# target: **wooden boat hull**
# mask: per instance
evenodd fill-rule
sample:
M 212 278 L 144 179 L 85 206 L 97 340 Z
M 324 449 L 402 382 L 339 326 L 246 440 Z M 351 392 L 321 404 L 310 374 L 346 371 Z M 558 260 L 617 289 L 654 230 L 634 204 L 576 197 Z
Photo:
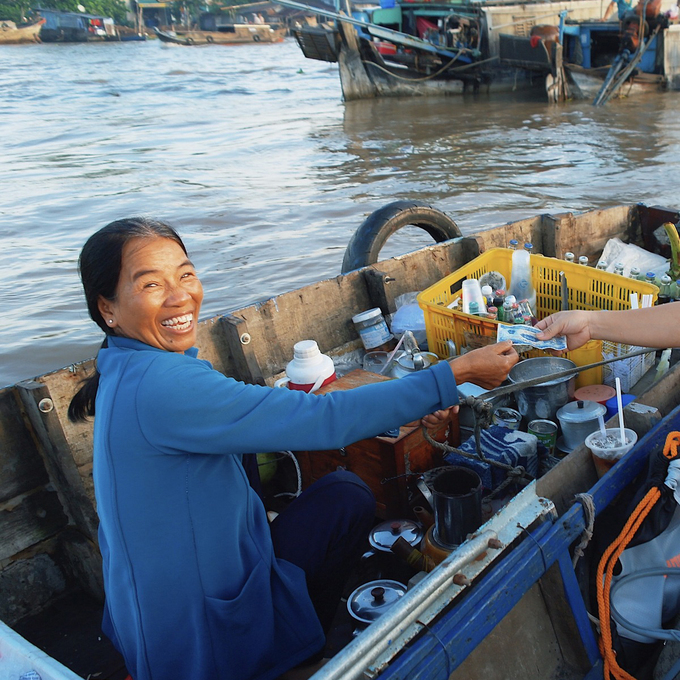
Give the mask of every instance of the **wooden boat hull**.
M 12 22 L 0 21 L 0 44 L 18 44 L 34 42 L 40 42 L 39 36 L 41 28 L 45 21 L 41 20 L 27 26 L 16 27 Z
M 233 25 L 233 31 L 176 31 L 172 33 L 155 29 L 155 33 L 162 42 L 184 45 L 204 45 L 217 44 L 222 45 L 281 42 L 285 38 L 286 28 L 273 28 L 269 25 L 247 24 Z
M 492 680 L 559 677 L 565 666 L 577 666 L 575 677 L 584 677 L 599 661 L 576 591 L 567 550 L 586 525 L 580 506 L 571 508 L 574 494 L 590 491 L 601 510 L 625 481 L 634 474 L 649 444 L 658 441 L 664 428 L 680 429 L 676 408 L 680 399 L 680 370 L 672 369 L 666 377 L 638 396 L 637 403 L 649 406 L 634 425 L 632 416 L 626 420 L 642 434 L 651 430 L 632 466 L 620 465 L 600 484 L 586 448 L 575 450 L 533 486 L 520 503 L 523 509 L 544 505 L 550 512 L 540 512 L 540 531 L 527 541 L 518 533 L 513 550 L 502 551 L 484 564 L 485 574 L 475 577 L 474 586 L 447 586 L 428 626 L 438 637 L 423 635 L 423 626 L 414 622 L 404 633 L 404 642 L 367 660 L 355 658 L 360 635 L 317 674 L 318 679 L 363 677 L 364 669 L 371 667 L 370 677 L 444 678 L 448 669 L 457 678 L 483 677 Z M 297 341 L 312 334 L 325 354 L 344 355 L 362 346 L 350 318 L 359 310 L 379 306 L 390 312 L 398 295 L 429 287 L 489 248 L 506 246 L 511 238 L 532 242 L 544 255 L 561 258 L 567 250 L 595 258 L 610 238 L 617 237 L 651 247 L 656 229 L 665 221 L 679 222 L 679 212 L 636 204 L 578 214 L 567 213 L 539 215 L 485 231 L 473 237 L 455 239 L 332 278 L 200 322 L 197 341 L 201 357 L 211 361 L 216 370 L 246 382 L 271 385 L 282 376 Z M 93 369 L 91 359 L 0 390 L 0 574 L 4 588 L 0 600 L 0 620 L 16 629 L 28 616 L 67 594 L 70 583 L 97 599 L 102 598 L 101 559 L 97 546 L 97 519 L 92 480 L 92 423 L 70 424 L 66 415 L 68 404 L 83 377 Z M 81 677 L 102 672 L 102 668 L 89 666 L 78 673 Z M 512 510 L 505 526 L 516 528 L 519 520 Z M 670 421 L 654 431 L 659 418 L 672 414 Z M 339 663 L 350 665 L 335 676 Z

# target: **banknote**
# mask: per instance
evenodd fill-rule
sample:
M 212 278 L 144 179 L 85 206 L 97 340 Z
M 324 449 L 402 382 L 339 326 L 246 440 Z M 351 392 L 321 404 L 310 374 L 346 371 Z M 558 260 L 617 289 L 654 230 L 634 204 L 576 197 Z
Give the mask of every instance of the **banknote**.
M 567 349 L 567 342 L 565 336 L 558 336 L 547 341 L 536 339 L 540 330 L 534 327 L 525 325 L 513 325 L 499 324 L 497 338 L 498 342 L 508 340 L 512 341 L 513 345 L 529 345 L 537 349 L 564 351 Z

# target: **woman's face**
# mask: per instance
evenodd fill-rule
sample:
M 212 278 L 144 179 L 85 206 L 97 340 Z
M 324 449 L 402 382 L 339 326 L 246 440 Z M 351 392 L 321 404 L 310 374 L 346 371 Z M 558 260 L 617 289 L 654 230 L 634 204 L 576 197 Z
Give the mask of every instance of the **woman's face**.
M 118 335 L 138 340 L 154 347 L 173 352 L 184 352 L 196 343 L 196 326 L 203 297 L 203 289 L 192 263 L 179 245 L 170 238 L 134 238 L 123 247 L 121 269 L 114 302 L 100 296 L 99 309 L 106 323 Z

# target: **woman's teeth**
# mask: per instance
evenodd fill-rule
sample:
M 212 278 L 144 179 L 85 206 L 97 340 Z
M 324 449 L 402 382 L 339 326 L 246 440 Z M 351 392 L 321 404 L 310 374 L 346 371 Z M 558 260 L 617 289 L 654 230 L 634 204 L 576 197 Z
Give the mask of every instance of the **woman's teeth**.
M 161 324 L 166 327 L 171 328 L 174 330 L 185 330 L 189 328 L 193 320 L 193 314 L 187 314 L 181 316 L 175 317 L 162 321 Z

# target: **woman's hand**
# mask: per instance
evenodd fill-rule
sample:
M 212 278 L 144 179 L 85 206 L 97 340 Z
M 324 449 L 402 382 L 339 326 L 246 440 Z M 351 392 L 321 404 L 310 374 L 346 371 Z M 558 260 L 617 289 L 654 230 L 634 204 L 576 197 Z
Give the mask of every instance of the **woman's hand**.
M 420 425 L 428 429 L 432 430 L 436 429 L 446 422 L 452 414 L 458 413 L 459 409 L 458 405 L 446 409 L 435 411 L 435 412 L 427 415 L 420 420 Z
M 507 377 L 509 371 L 520 358 L 509 340 L 476 349 L 450 361 L 450 365 L 453 371 L 457 384 L 461 384 L 465 382 L 471 382 L 487 389 L 492 389 L 500 385 Z
M 544 331 L 536 336 L 540 340 L 549 340 L 558 335 L 565 335 L 567 338 L 567 346 L 570 351 L 579 348 L 591 339 L 592 335 L 590 325 L 591 313 L 577 310 L 554 313 L 535 324 L 537 328 Z

